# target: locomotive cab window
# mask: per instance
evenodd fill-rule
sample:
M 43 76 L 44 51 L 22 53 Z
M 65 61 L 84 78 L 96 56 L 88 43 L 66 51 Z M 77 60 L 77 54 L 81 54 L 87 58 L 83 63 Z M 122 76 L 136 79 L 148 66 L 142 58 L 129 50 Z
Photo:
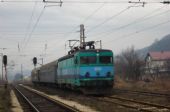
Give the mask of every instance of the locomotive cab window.
M 97 58 L 96 60 L 96 56 L 83 56 L 81 57 L 80 58 L 80 64 L 96 64 Z
M 100 56 L 99 59 L 100 63 L 105 64 L 112 64 L 113 62 L 113 60 L 112 56 Z

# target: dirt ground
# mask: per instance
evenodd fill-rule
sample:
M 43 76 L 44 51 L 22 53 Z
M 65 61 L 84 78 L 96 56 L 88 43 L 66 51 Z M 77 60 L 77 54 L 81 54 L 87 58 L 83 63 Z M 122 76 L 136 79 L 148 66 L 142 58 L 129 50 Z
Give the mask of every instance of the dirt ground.
M 137 112 L 137 110 L 129 109 L 130 108 L 125 108 L 121 106 L 117 105 L 113 105 L 112 103 L 101 102 L 93 98 L 93 96 L 84 95 L 81 93 L 74 91 L 73 91 L 66 89 L 61 89 L 53 88 L 42 86 L 30 86 L 40 91 L 42 91 L 47 94 L 52 96 L 55 95 L 56 95 L 60 97 L 69 101 L 73 101 L 78 102 L 78 103 L 92 108 L 93 109 L 97 111 L 104 112 Z M 86 111 L 86 109 L 83 110 Z
M 10 88 L 5 89 L 3 85 L 0 85 L 0 112 L 11 112 L 10 107 L 11 109 L 11 105 L 10 100 L 11 102 L 10 95 Z

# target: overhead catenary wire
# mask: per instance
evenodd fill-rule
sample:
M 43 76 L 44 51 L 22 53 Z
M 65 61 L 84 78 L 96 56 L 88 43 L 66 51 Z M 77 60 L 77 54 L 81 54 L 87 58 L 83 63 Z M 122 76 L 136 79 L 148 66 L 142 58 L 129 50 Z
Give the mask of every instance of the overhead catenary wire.
M 105 6 L 106 2 L 104 3 L 96 9 L 88 16 L 82 21 L 84 22 L 80 22 L 84 24 L 84 23 L 88 20 L 101 9 Z
M 84 23 L 87 21 L 94 15 L 101 9 L 105 6 L 105 3 L 104 3 L 96 9 L 88 16 L 80 23 L 86 24 Z M 77 39 L 76 37 L 74 40 Z
M 63 2 L 62 0 L 62 3 L 71 4 L 100 4 L 104 3 L 111 4 L 119 4 L 126 3 L 124 4 L 131 3 L 131 1 L 106 1 L 108 2 L 104 1 L 79 1 L 81 0 L 77 1 L 79 0 L 75 1 L 71 0 L 72 1 L 68 0 L 70 1 L 66 0 L 68 1 L 64 0 Z M 4 2 L 5 4 L 5 2 L 14 3 L 28 3 L 39 2 L 43 2 L 43 0 L 42 1 L 40 0 L 31 0 L 33 1 L 29 0 L 23 0 L 25 1 L 21 0 L 1 0 L 0 2 Z M 168 1 L 164 1 L 160 2 L 156 1 L 149 1 L 145 3 L 170 3 Z M 55 1 L 51 0 L 53 1 L 47 0 L 47 2 L 51 3 L 49 2 L 54 3 L 58 3 L 58 1 L 57 0 Z
M 87 31 L 87 33 L 88 33 L 95 29 L 108 22 L 114 18 L 120 15 L 125 12 L 132 7 L 128 7 L 124 9 L 110 17 L 106 19 L 100 23 L 94 26 L 94 27 Z M 96 13 L 98 11 L 93 11 Z M 100 8 L 100 7 L 98 8 L 99 10 Z M 134 7 L 136 4 L 135 2 L 135 4 Z M 93 12 L 92 14 L 94 14 Z M 76 37 L 75 39 L 77 39 Z M 103 7 L 101 7 L 101 8 L 102 8 Z M 86 20 L 86 19 L 85 18 L 85 20 Z
M 102 22 L 96 25 L 87 31 L 87 33 L 88 33 L 96 29 L 104 24 L 108 22 L 114 18 L 120 15 L 130 9 L 130 7 L 128 7 L 124 9 L 117 13 L 106 19 Z
M 105 3 L 105 1 L 103 4 L 96 9 L 81 22 L 81 23 L 85 23 L 86 22 L 95 14 L 101 9 L 104 7 Z M 70 35 L 76 32 L 75 30 L 81 26 L 78 25 L 74 27 L 70 32 L 71 33 L 66 34 L 64 39 L 68 38 Z
M 155 28 L 160 27 L 160 26 L 170 22 L 170 20 L 166 21 L 165 21 L 155 25 L 151 26 L 147 28 L 142 29 L 128 34 L 120 36 L 112 40 L 110 40 L 106 42 L 103 43 L 107 43 L 106 46 L 107 44 L 108 46 L 108 42 L 109 43 L 112 42 L 112 43 L 117 41 L 121 39 L 127 38 L 134 35 L 138 34 L 145 31 L 154 29 Z
M 26 32 L 24 37 L 23 42 L 24 43 L 26 39 L 28 34 L 28 30 L 29 30 L 32 22 L 34 13 L 36 9 L 37 3 L 36 1 L 35 4 L 34 4 L 32 12 L 27 26 L 26 28 Z
M 29 35 L 27 40 L 23 49 L 25 49 L 31 38 L 33 33 L 34 33 L 35 30 L 40 20 L 40 19 L 42 16 L 45 10 L 45 6 L 44 6 L 40 13 L 40 14 L 38 18 L 31 31 Z
M 168 10 L 164 12 L 163 12 L 153 15 L 155 12 L 159 11 L 165 7 L 165 6 L 162 7 L 157 9 L 152 11 L 152 12 L 149 13 L 141 17 L 140 17 L 129 23 L 124 25 L 122 25 L 118 27 L 110 29 L 111 30 L 104 33 L 103 32 L 99 34 L 94 35 L 98 37 L 98 38 L 104 36 L 108 37 L 110 35 L 114 32 L 120 30 L 121 30 L 128 27 L 133 25 L 138 24 L 145 21 L 157 16 L 158 16 L 168 13 L 170 10 Z
M 130 7 L 128 7 L 124 9 L 110 17 L 106 19 L 102 22 L 98 24 L 92 28 L 90 28 L 92 29 L 86 32 L 88 33 L 95 29 L 96 28 L 97 28 L 102 25 L 106 23 L 116 17 L 127 11 Z M 98 8 L 91 14 L 95 14 L 98 10 L 102 8 L 103 6 L 102 6 Z M 102 4 L 104 5 L 106 3 Z M 75 39 L 77 39 L 76 37 Z M 90 17 L 91 17 L 91 16 L 90 15 Z M 87 16 L 87 18 L 88 18 L 88 17 Z M 86 20 L 86 19 L 85 18 L 85 20 Z
M 40 19 L 42 16 L 45 10 L 45 6 L 44 6 L 39 15 L 36 22 L 33 27 L 31 31 L 28 36 L 28 38 L 25 43 L 22 49 L 22 53 L 24 53 L 24 51 L 26 48 L 32 36 L 32 35 L 34 32 L 40 20 Z M 17 59 L 20 57 L 16 57 L 15 61 L 19 61 Z

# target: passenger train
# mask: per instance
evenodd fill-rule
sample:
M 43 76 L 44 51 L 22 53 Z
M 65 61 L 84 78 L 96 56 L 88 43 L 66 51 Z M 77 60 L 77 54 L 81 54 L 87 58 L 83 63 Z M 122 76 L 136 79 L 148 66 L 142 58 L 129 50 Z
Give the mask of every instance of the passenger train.
M 111 50 L 103 49 L 95 49 L 95 47 L 90 45 L 89 49 L 83 48 L 76 48 L 68 53 L 69 54 L 56 60 L 52 62 L 35 69 L 32 72 L 32 82 L 35 84 L 52 84 L 62 88 L 67 88 L 65 87 L 75 90 L 79 90 L 86 94 L 108 94 L 112 89 L 114 82 L 114 62 L 113 53 Z

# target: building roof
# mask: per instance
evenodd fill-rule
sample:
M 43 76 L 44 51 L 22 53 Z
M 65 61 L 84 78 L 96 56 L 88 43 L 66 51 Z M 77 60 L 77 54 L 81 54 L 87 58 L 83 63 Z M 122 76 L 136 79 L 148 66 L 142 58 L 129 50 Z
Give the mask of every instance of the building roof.
M 148 56 L 152 56 L 150 57 L 154 60 L 165 60 L 170 59 L 170 51 L 163 51 L 159 52 L 150 52 L 149 51 Z

